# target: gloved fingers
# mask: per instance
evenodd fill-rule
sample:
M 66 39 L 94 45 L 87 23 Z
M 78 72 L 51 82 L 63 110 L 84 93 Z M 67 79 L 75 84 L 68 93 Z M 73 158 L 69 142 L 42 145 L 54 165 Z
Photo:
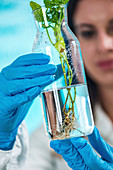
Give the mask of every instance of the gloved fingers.
M 10 99 L 9 98 L 11 104 L 9 105 L 13 107 L 11 108 L 15 108 L 19 107 L 19 106 L 24 104 L 30 101 L 31 101 L 39 95 L 41 91 L 41 88 L 39 87 L 36 87 L 32 88 L 22 93 L 20 93 L 14 96 L 11 96 Z
M 71 143 L 69 139 L 64 139 L 66 140 L 52 140 L 50 143 L 50 147 L 54 149 L 56 151 L 54 152 L 58 152 L 56 153 L 63 155 L 61 154 L 65 153 L 65 151 L 69 148 L 70 148 Z M 62 148 L 62 149 L 61 150 L 61 148 Z
M 42 76 L 32 79 L 28 79 L 16 80 L 10 81 L 8 91 L 9 89 L 8 94 L 11 95 L 15 95 L 19 93 L 22 93 L 31 88 L 36 87 L 40 87 L 41 89 L 50 84 L 54 81 L 54 76 L 52 75 L 48 75 L 46 76 Z
M 94 151 L 92 147 L 88 142 L 88 141 L 82 138 L 72 138 L 71 141 L 72 143 L 75 147 L 82 157 L 84 161 L 87 166 L 88 167 L 92 169 L 90 170 L 96 170 L 94 169 L 98 170 L 102 169 L 104 170 L 108 169 L 106 170 L 110 170 L 110 168 L 111 168 L 107 162 L 103 160 L 98 156 L 97 155 L 95 151 Z
M 2 71 L 2 73 L 6 80 L 12 80 L 25 79 L 29 79 L 34 78 L 40 76 L 46 75 L 50 75 L 55 74 L 55 73 L 57 69 L 58 68 L 54 65 L 52 64 L 49 64 L 45 65 L 35 65 L 24 67 L 26 66 L 22 67 L 12 67 L 14 68 L 7 66 L 9 67 L 4 68 Z
M 106 163 L 108 163 L 110 167 L 112 167 L 113 170 L 113 161 L 112 163 L 108 162 Z
M 39 65 L 48 64 L 50 61 L 50 56 L 47 55 L 42 53 L 31 53 L 29 54 L 23 55 L 17 58 L 10 66 L 12 67 L 27 66 L 34 65 L 38 65 L 41 64 Z
M 10 116 L 10 120 L 11 119 L 13 112 L 14 114 L 15 109 L 16 109 L 20 106 L 30 101 L 31 101 L 40 94 L 41 90 L 41 88 L 39 87 L 36 87 L 32 88 L 22 93 L 16 94 L 18 95 L 10 96 L 2 96 L 0 93 L 0 114 L 1 112 L 0 116 L 0 120 L 2 120 L 2 116 L 4 120 L 5 118 L 7 122 L 7 120 Z M 1 123 L 0 125 L 1 127 Z
M 89 134 L 88 137 L 89 141 L 93 147 L 102 157 L 104 159 L 110 162 L 113 162 L 113 148 L 105 142 L 105 140 L 101 137 L 99 132 L 97 128 L 95 126 L 93 132 L 90 136 Z
M 33 100 L 31 100 L 31 101 L 21 105 L 11 113 L 10 112 L 10 116 L 11 118 L 12 116 L 12 121 L 9 121 L 10 123 L 9 127 L 10 125 L 9 129 L 15 130 L 13 129 L 17 128 L 18 128 L 18 127 L 22 122 L 27 114 L 30 107 L 33 102 Z M 12 122 L 13 120 L 13 126 L 11 127 Z
M 61 154 L 64 159 L 68 164 L 68 166 L 72 168 L 73 169 L 80 170 L 87 169 L 89 168 L 85 165 L 84 161 L 81 156 L 77 150 L 73 145 L 69 139 L 65 139 L 67 140 L 55 140 L 50 142 L 50 147 L 54 149 L 56 153 Z

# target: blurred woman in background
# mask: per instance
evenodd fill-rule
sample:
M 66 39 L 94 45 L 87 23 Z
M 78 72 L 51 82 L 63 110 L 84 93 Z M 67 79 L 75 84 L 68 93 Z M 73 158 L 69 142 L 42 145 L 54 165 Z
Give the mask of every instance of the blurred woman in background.
M 105 1 L 107 0 L 70 0 L 68 5 L 69 25 L 71 29 L 77 37 L 79 40 L 81 48 L 82 54 L 83 59 L 86 72 L 87 80 L 90 96 L 93 111 L 95 120 L 95 123 L 104 139 L 108 142 L 113 145 L 113 135 L 111 136 L 113 133 L 113 129 L 112 125 L 113 119 L 113 67 L 113 9 L 113 1 L 111 0 Z

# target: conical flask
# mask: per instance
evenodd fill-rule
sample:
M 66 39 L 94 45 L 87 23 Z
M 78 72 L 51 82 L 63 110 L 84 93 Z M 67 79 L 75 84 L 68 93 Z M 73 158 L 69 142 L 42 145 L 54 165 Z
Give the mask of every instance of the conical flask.
M 80 45 L 78 40 L 74 34 L 73 34 L 68 25 L 67 5 L 61 5 L 57 4 L 53 6 L 46 5 L 42 6 L 38 5 L 36 9 L 33 9 L 33 11 L 37 28 L 37 32 L 35 40 L 33 46 L 33 52 L 41 53 L 45 53 L 51 57 L 51 62 L 58 66 L 57 72 L 55 76 L 57 80 L 50 85 L 45 87 L 42 91 L 40 96 L 41 100 L 44 119 L 46 131 L 50 138 L 55 139 L 64 139 L 72 137 L 85 136 L 89 134 L 93 131 L 94 125 L 91 106 L 88 92 L 87 85 L 84 68 L 82 57 L 80 50 Z

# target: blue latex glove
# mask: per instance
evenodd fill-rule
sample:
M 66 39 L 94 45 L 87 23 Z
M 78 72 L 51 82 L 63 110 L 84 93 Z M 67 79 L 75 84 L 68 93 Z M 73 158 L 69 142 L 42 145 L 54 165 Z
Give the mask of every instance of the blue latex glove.
M 83 138 L 74 138 L 63 140 L 59 140 L 51 141 L 50 145 L 59 155 L 60 153 L 66 162 L 67 162 L 68 166 L 74 170 L 96 170 L 112 170 L 113 168 L 113 148 L 105 142 L 103 138 L 101 137 L 97 128 L 95 127 L 93 132 L 92 134 L 88 136 L 90 143 L 86 140 Z M 94 149 L 100 154 L 100 158 L 94 150 Z
M 14 145 L 15 139 L 17 133 L 18 127 L 21 123 L 25 117 L 27 113 L 33 99 L 38 96 L 41 91 L 41 89 L 47 85 L 48 85 L 54 81 L 54 77 L 53 74 L 55 74 L 56 70 L 56 66 L 52 65 L 53 64 L 48 64 L 50 60 L 50 57 L 46 55 L 39 53 L 41 54 L 31 53 L 33 54 L 29 54 L 21 56 L 15 60 L 12 64 L 6 67 L 1 71 L 0 76 L 0 149 L 4 150 L 8 150 L 12 149 L 13 145 Z

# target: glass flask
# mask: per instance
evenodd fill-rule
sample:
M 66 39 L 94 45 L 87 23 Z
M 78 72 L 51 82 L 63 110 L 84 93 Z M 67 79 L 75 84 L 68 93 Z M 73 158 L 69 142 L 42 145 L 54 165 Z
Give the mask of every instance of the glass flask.
M 72 137 L 85 136 L 93 132 L 94 125 L 91 107 L 90 102 L 85 74 L 82 57 L 81 55 L 79 42 L 75 35 L 73 34 L 68 25 L 67 5 L 60 6 L 60 7 L 56 5 L 51 8 L 43 6 L 39 7 L 33 11 L 37 28 L 37 32 L 35 40 L 33 46 L 33 52 L 42 53 L 48 54 L 51 58 L 50 64 L 51 62 L 58 66 L 57 73 L 56 71 L 55 77 L 56 81 L 51 84 L 43 89 L 40 96 L 44 118 L 45 125 L 47 133 L 51 139 L 64 139 Z

